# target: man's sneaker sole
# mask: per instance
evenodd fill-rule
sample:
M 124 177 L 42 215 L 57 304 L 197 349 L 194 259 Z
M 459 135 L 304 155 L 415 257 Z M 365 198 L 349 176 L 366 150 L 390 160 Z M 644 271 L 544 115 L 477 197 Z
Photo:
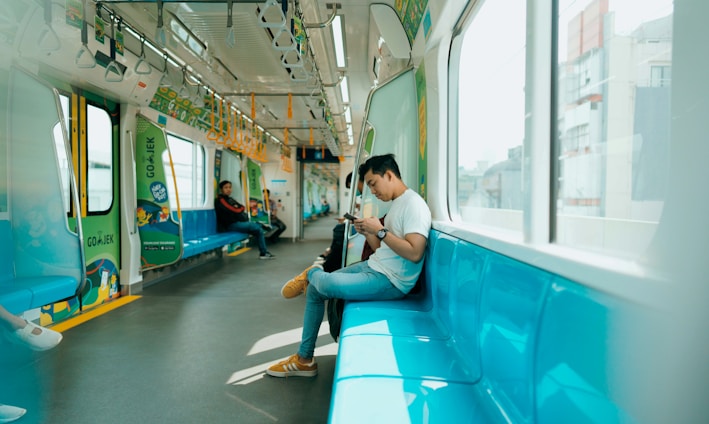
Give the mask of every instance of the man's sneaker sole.
M 313 377 L 317 376 L 318 370 L 304 371 L 285 371 L 281 372 L 269 370 L 266 370 L 266 373 L 271 376 L 276 377 L 282 378 L 289 377 Z

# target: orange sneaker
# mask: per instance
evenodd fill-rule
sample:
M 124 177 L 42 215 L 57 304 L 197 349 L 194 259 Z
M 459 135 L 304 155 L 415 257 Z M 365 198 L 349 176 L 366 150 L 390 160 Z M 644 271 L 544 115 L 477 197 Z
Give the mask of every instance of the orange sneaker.
M 308 283 L 308 273 L 311 269 L 316 268 L 322 269 L 322 266 L 318 265 L 312 265 L 304 270 L 304 271 L 297 276 L 290 280 L 282 287 L 281 292 L 282 296 L 287 299 L 293 298 L 305 293 Z
M 314 357 L 310 362 L 311 363 L 304 364 L 299 361 L 297 354 L 293 354 L 288 358 L 278 363 L 273 365 L 266 370 L 266 374 L 276 377 L 303 376 L 301 377 L 313 377 L 317 375 L 317 364 Z

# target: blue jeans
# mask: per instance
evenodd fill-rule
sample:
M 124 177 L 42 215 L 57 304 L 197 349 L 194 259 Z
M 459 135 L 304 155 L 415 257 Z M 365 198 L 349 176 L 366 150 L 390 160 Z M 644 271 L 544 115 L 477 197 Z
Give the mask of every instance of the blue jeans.
M 316 342 L 320 326 L 324 317 L 325 301 L 330 298 L 337 298 L 349 300 L 389 300 L 402 298 L 405 294 L 392 285 L 385 275 L 369 268 L 367 260 L 338 270 L 329 274 L 318 268 L 311 269 L 308 273 L 309 284 L 306 293 L 306 302 L 301 343 L 297 354 L 304 358 L 309 358 L 313 357 Z
M 236 232 L 247 233 L 256 237 L 258 244 L 259 250 L 261 255 L 265 254 L 267 250 L 264 233 L 260 224 L 255 222 L 243 221 L 245 222 L 236 222 L 229 225 L 228 230 Z

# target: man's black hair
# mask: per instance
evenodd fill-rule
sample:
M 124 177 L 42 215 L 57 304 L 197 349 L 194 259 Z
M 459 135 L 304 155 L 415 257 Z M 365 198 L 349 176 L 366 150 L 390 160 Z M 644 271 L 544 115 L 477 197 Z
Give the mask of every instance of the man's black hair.
M 351 182 L 353 174 L 351 171 L 346 177 L 345 184 L 346 188 L 351 188 Z
M 391 171 L 397 178 L 401 179 L 399 168 L 395 160 L 394 155 L 390 153 L 388 154 L 370 157 L 367 161 L 360 166 L 359 172 L 362 177 L 368 172 L 370 171 L 374 174 L 382 176 L 388 171 Z
M 224 180 L 219 183 L 219 189 L 222 190 L 225 185 L 228 184 L 232 184 L 231 182 L 227 180 Z

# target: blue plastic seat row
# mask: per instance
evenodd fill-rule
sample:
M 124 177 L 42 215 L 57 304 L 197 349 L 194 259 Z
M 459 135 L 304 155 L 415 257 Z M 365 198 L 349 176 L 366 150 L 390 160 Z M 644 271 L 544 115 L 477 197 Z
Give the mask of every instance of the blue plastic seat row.
M 19 314 L 27 310 L 39 307 L 75 296 L 80 283 L 75 277 L 64 275 L 30 275 L 20 276 L 16 275 L 15 264 L 17 249 L 14 242 L 11 224 L 8 220 L 0 220 L 0 264 L 0 304 L 13 314 Z M 49 257 L 51 252 L 46 252 Z
M 187 258 L 234 243 L 240 242 L 248 240 L 248 234 L 237 232 L 229 232 L 221 233 L 217 232 L 216 215 L 214 209 L 202 209 L 198 210 L 182 210 L 183 251 L 182 259 Z
M 627 399 L 612 389 L 607 369 L 614 365 L 608 351 L 613 334 L 610 330 L 609 319 L 613 312 L 630 308 L 625 302 L 606 294 L 591 290 L 561 277 L 432 229 L 429 240 L 423 291 L 399 301 L 347 302 L 344 313 L 330 409 L 331 423 L 480 423 L 631 422 Z M 574 337 L 578 331 L 584 338 Z

